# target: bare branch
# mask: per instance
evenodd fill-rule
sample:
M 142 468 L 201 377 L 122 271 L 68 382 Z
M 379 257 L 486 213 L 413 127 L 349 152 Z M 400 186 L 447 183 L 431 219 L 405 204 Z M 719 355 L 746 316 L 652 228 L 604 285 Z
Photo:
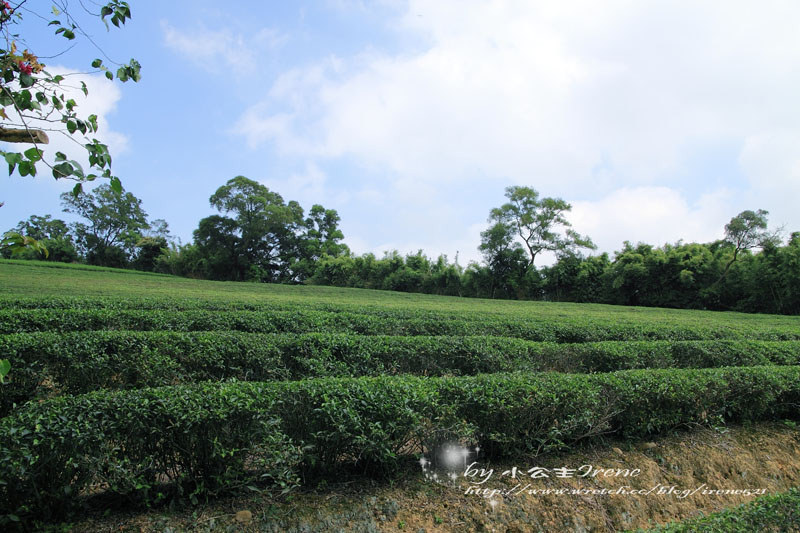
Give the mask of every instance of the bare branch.
M 0 128 L 0 141 L 14 143 L 32 143 L 47 144 L 49 143 L 49 139 L 47 135 L 43 130 L 37 129 L 10 129 Z

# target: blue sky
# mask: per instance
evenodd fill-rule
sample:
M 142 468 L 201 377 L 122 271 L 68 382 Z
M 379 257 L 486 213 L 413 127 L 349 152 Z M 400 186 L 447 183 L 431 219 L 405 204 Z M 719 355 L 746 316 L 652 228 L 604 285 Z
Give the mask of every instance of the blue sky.
M 340 212 L 345 240 L 357 253 L 393 249 L 459 256 L 460 264 L 479 257 L 477 246 L 490 209 L 501 204 L 506 185 L 526 185 L 571 202 L 574 229 L 593 238 L 603 252 L 618 250 L 625 239 L 660 244 L 680 240 L 706 242 L 722 237 L 724 223 L 743 209 L 767 209 L 772 225 L 800 231 L 800 107 L 798 103 L 800 46 L 795 25 L 800 9 L 795 2 L 590 2 L 366 1 L 270 2 L 132 1 L 133 18 L 124 29 L 107 33 L 102 25 L 86 19 L 86 27 L 108 56 L 120 62 L 135 57 L 143 65 L 140 84 L 111 84 L 89 77 L 90 97 L 80 107 L 101 116 L 100 138 L 108 142 L 115 157 L 113 169 L 153 218 L 166 218 L 174 234 L 187 243 L 201 218 L 212 213 L 207 198 L 228 179 L 243 174 L 309 209 L 316 202 Z M 61 210 L 58 193 L 71 188 L 43 174 L 36 178 L 2 177 L 0 229 L 7 229 L 33 214 L 51 214 L 70 220 Z M 21 31 L 40 56 L 63 50 L 62 40 L 50 38 L 51 30 L 29 15 Z M 83 70 L 98 53 L 84 42 L 62 56 L 44 61 L 53 69 Z

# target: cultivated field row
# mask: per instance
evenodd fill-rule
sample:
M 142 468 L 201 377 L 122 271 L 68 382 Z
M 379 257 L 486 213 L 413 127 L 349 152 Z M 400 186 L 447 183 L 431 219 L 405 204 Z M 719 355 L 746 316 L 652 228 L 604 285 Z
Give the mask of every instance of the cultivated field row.
M 31 296 L 17 296 L 20 290 L 0 292 L 0 309 L 99 309 L 183 311 L 187 310 L 242 311 L 283 311 L 292 310 L 365 313 L 398 318 L 430 318 L 476 320 L 492 317 L 534 321 L 573 320 L 577 315 L 586 320 L 605 322 L 654 322 L 671 325 L 742 326 L 798 326 L 797 318 L 792 316 L 617 306 L 612 305 L 472 299 L 358 289 L 250 284 L 244 287 L 237 283 L 213 283 L 151 275 L 166 289 L 158 296 L 141 296 L 142 290 L 130 290 L 139 286 L 123 283 L 132 277 L 140 284 L 137 273 L 112 276 L 106 273 L 94 273 L 85 286 L 74 286 L 74 279 L 65 288 L 58 284 L 66 276 L 57 269 L 29 269 L 24 273 L 29 275 L 38 271 L 50 271 L 50 275 L 41 279 L 42 287 L 25 287 Z M 204 290 L 184 291 L 180 284 L 199 284 Z M 93 295 L 98 287 L 105 287 L 106 296 Z M 16 278 L 5 279 L 0 268 L 0 281 L 16 282 Z M 108 280 L 115 278 L 121 281 L 110 285 Z M 0 266 L 8 268 L 7 264 L 0 262 Z
M 30 403 L 0 421 L 0 515 L 23 515 L 35 508 L 59 513 L 76 502 L 75 495 L 101 491 L 153 501 L 167 498 L 171 491 L 198 497 L 249 484 L 260 489 L 279 489 L 345 469 L 362 474 L 383 476 L 409 462 L 409 453 L 452 439 L 479 443 L 485 458 L 558 450 L 576 441 L 611 433 L 629 437 L 640 437 L 683 425 L 796 418 L 800 401 L 800 366 L 764 366 L 714 369 L 634 370 L 600 374 L 519 373 L 446 378 L 402 376 L 306 379 L 301 381 L 207 383 L 123 391 L 103 391 Z
M 708 368 L 729 366 L 800 365 L 800 341 L 711 340 L 703 341 L 612 341 L 581 343 L 547 343 L 500 337 L 394 336 L 366 336 L 340 333 L 262 334 L 231 331 L 201 332 L 151 331 L 80 331 L 67 333 L 47 332 L 0 335 L 0 351 L 14 361 L 14 380 L 0 389 L 0 417 L 28 400 L 63 394 L 78 394 L 100 389 L 126 389 L 229 379 L 249 381 L 298 380 L 313 377 L 351 377 L 408 374 L 426 376 L 459 375 L 504 372 L 557 372 L 588 373 L 651 368 Z
M 483 335 L 509 337 L 542 342 L 586 342 L 610 340 L 689 340 L 726 339 L 800 340 L 800 328 L 794 323 L 759 324 L 746 321 L 716 324 L 686 322 L 681 324 L 672 324 L 650 319 L 602 320 L 575 314 L 570 316 L 536 320 L 505 315 L 467 316 L 421 313 L 419 317 L 413 311 L 368 313 L 297 310 L 242 311 L 189 310 L 185 311 L 104 309 L 68 309 L 0 309 L 0 334 L 41 331 L 121 330 L 222 331 L 230 330 L 260 333 L 278 333 L 337 332 L 367 335 L 433 335 L 466 336 Z

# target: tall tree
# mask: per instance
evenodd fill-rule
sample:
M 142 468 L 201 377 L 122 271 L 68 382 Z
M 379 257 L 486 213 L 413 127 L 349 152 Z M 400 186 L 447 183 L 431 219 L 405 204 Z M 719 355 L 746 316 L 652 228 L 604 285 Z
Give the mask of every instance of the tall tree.
M 324 255 L 334 258 L 344 255 L 348 255 L 350 251 L 346 244 L 340 242 L 344 237 L 338 226 L 340 218 L 336 210 L 326 209 L 321 205 L 315 203 L 312 207 L 304 221 L 297 242 L 298 249 L 297 253 L 298 261 L 291 267 L 296 281 L 303 281 L 313 276 L 317 264 Z
M 314 204 L 311 209 L 305 221 L 305 239 L 311 247 L 312 258 L 317 259 L 324 254 L 333 257 L 349 252 L 349 248 L 340 241 L 345 237 L 339 228 L 340 218 L 336 210 L 332 209 L 325 209 L 322 205 Z
M 500 297 L 507 298 L 516 296 L 516 288 L 520 280 L 524 275 L 528 265 L 524 251 L 519 243 L 515 241 L 514 230 L 511 224 L 498 221 L 481 233 L 481 243 L 479 247 L 491 274 L 488 289 L 490 298 Z M 477 275 L 478 271 L 473 271 L 473 275 Z
M 725 227 L 725 236 L 724 241 L 733 247 L 732 255 L 725 267 L 718 281 L 720 281 L 726 277 L 732 265 L 743 251 L 761 247 L 768 243 L 774 243 L 779 240 L 779 232 L 769 232 L 767 228 L 768 224 L 767 219 L 768 211 L 760 209 L 756 211 L 746 210 L 733 217 Z
M 156 270 L 159 257 L 169 252 L 170 246 L 176 247 L 169 230 L 168 223 L 162 219 L 155 219 L 150 222 L 148 228 L 142 232 L 143 236 L 136 244 L 136 256 L 131 265 L 138 270 L 152 271 Z
M 35 240 L 46 249 L 43 250 L 28 246 L 17 253 L 16 257 L 24 259 L 48 259 L 52 261 L 71 262 L 78 260 L 78 256 L 70 229 L 65 221 L 58 219 L 53 219 L 51 215 L 38 216 L 33 214 L 28 220 L 20 222 L 13 231 L 18 234 L 25 235 Z M 10 256 L 10 251 L 5 250 L 3 255 Z
M 67 223 L 59 219 L 53 219 L 50 214 L 42 216 L 33 215 L 28 218 L 28 220 L 19 222 L 15 229 L 37 240 L 54 239 L 62 239 L 70 237 Z
M 245 279 L 241 276 L 248 270 L 240 266 L 238 228 L 235 220 L 218 215 L 213 215 L 200 220 L 198 228 L 194 232 L 194 239 L 200 259 L 198 265 L 201 270 L 200 274 L 210 279 L 239 281 Z
M 582 236 L 573 230 L 564 213 L 571 211 L 571 205 L 560 198 L 539 198 L 539 193 L 531 187 L 510 186 L 506 188 L 505 196 L 510 200 L 498 208 L 491 209 L 490 220 L 500 225 L 520 238 L 528 253 L 528 268 L 532 267 L 538 254 L 544 251 L 562 253 L 580 248 L 596 249 L 590 238 Z
M 74 213 L 84 218 L 89 223 L 77 222 L 73 226 L 79 246 L 84 252 L 89 263 L 110 266 L 125 266 L 133 256 L 136 244 L 142 237 L 143 232 L 150 228 L 146 214 L 141 205 L 141 201 L 130 192 L 118 191 L 109 184 L 102 184 L 90 192 L 82 192 L 76 195 L 64 192 L 61 197 L 65 212 Z
M 195 233 L 195 239 L 201 250 L 213 264 L 211 275 L 217 279 L 278 281 L 286 277 L 297 247 L 296 239 L 303 220 L 303 210 L 297 202 L 291 201 L 287 204 L 278 193 L 270 191 L 266 186 L 242 176 L 237 176 L 219 188 L 210 198 L 210 204 L 229 217 L 217 215 L 203 219 Z

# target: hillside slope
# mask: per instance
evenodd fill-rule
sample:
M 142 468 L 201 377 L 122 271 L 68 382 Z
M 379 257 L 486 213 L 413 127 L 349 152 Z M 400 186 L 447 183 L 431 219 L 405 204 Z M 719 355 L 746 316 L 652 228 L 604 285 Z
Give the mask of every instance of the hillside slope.
M 638 528 L 716 510 L 797 485 L 800 468 L 797 423 L 800 418 L 800 317 L 537 302 L 479 300 L 354 289 L 213 282 L 82 266 L 0 260 L 0 350 L 12 363 L 11 382 L 0 389 L 0 526 L 36 528 L 87 513 L 97 518 L 76 528 L 104 530 L 110 522 L 156 529 L 152 513 L 138 514 L 142 506 L 179 509 L 188 504 L 192 519 L 180 510 L 166 516 L 168 527 L 208 529 L 218 523 L 255 530 L 414 530 L 582 531 Z M 661 495 L 655 487 L 731 491 L 678 498 L 679 489 Z M 532 494 L 507 494 L 524 480 Z M 567 494 L 535 492 L 544 488 L 575 489 Z M 239 516 L 219 510 L 232 506 L 250 511 Z M 480 483 L 475 476 L 492 469 L 495 476 Z M 98 518 L 109 504 L 115 509 L 111 519 Z M 610 477 L 607 468 L 630 472 Z M 193 506 L 210 501 L 206 512 Z

